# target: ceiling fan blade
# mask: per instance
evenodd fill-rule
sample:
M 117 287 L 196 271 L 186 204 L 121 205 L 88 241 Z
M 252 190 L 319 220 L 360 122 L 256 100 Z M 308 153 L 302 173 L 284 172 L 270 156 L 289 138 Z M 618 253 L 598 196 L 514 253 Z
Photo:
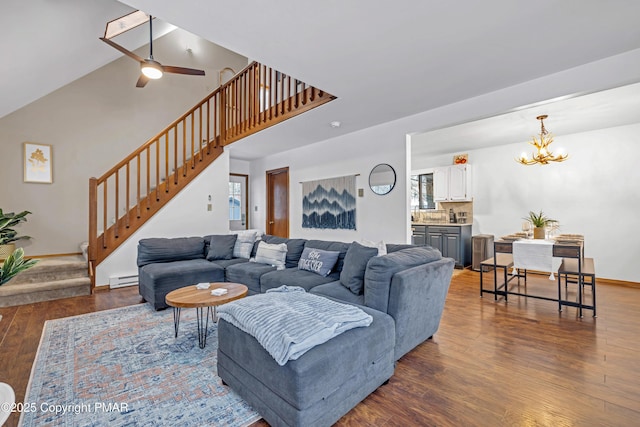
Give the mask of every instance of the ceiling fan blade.
M 169 73 L 180 74 L 193 75 L 197 75 L 204 76 L 205 72 L 202 70 L 180 67 L 163 65 L 162 67 L 165 72 Z
M 150 79 L 146 76 L 143 74 L 141 74 L 136 84 L 137 89 L 138 88 L 142 88 L 145 87 L 145 86 Z
M 102 37 L 100 37 L 100 41 L 101 40 L 114 48 L 124 54 L 139 62 L 143 62 L 143 58 L 139 57 L 139 56 L 110 40 Z

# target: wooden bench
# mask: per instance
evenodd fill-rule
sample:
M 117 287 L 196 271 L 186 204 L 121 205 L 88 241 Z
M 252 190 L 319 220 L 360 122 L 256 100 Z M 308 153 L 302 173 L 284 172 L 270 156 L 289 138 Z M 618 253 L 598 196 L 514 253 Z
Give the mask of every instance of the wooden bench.
M 562 305 L 579 307 L 579 316 L 583 318 L 582 310 L 584 308 L 593 310 L 593 317 L 597 317 L 596 312 L 596 277 L 594 259 L 584 257 L 579 264 L 579 258 L 564 258 L 561 265 L 558 270 L 558 293 L 559 311 L 562 311 Z M 566 300 L 562 300 L 562 286 L 561 288 L 562 277 L 564 277 L 565 283 L 565 291 L 569 283 L 578 284 L 578 301 L 576 302 Z M 591 286 L 592 294 L 592 305 L 588 305 L 584 304 L 584 286 Z
M 482 297 L 485 292 L 494 294 L 494 299 L 497 300 L 498 293 L 503 293 L 506 300 L 507 296 L 507 287 L 509 282 L 515 278 L 518 278 L 518 284 L 520 284 L 520 277 L 524 278 L 524 283 L 526 287 L 526 269 L 521 272 L 519 268 L 516 273 L 510 277 L 508 272 L 509 268 L 513 268 L 513 256 L 509 253 L 496 253 L 494 257 L 485 260 L 480 263 L 480 296 Z M 494 290 L 489 290 L 483 288 L 483 273 L 488 269 L 494 268 L 495 267 L 496 271 L 494 271 Z M 497 280 L 498 268 L 503 268 L 503 283 L 498 287 Z M 498 290 L 504 287 L 504 293 Z

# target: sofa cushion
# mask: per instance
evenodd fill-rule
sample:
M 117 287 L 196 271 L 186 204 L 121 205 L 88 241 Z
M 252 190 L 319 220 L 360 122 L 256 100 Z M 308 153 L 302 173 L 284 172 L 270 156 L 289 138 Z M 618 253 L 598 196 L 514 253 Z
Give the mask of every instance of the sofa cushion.
M 243 258 L 250 259 L 252 251 L 256 237 L 256 231 L 240 231 L 238 232 L 232 232 L 232 234 L 238 235 L 234 246 L 233 253 L 233 257 L 238 258 Z
M 197 259 L 204 259 L 204 239 L 200 237 L 182 237 L 180 238 L 151 238 L 141 239 L 138 243 L 138 247 L 137 266 L 141 267 L 151 263 L 157 263 Z
M 340 253 L 338 259 L 334 268 L 332 272 L 338 273 L 335 279 L 339 279 L 339 274 L 342 270 L 344 264 L 344 260 L 347 251 L 350 245 L 349 243 L 333 241 L 315 240 L 308 240 L 305 245 L 305 248 L 315 248 L 324 250 L 329 251 L 339 251 Z
M 400 250 L 407 249 L 415 247 L 419 247 L 418 246 L 410 244 L 388 244 L 386 245 L 387 253 L 389 253 L 396 252 Z
M 378 250 L 378 254 L 376 255 L 383 255 L 387 254 L 387 246 L 383 241 L 379 241 L 377 242 L 365 239 L 363 239 L 358 242 L 359 243 L 364 246 L 377 248 Z
M 252 262 L 243 262 L 245 263 L 234 264 L 227 267 L 225 271 L 226 275 L 226 280 L 229 282 L 241 283 L 247 286 L 250 295 L 260 293 L 260 278 L 262 275 L 271 271 L 276 271 L 275 267 L 269 265 Z
M 364 305 L 364 295 L 362 294 L 356 295 L 347 288 L 339 281 L 332 281 L 332 282 L 321 284 L 312 288 L 309 292 L 331 298 L 340 301 L 353 304 Z
M 270 244 L 260 240 L 255 257 L 251 258 L 251 261 L 258 263 L 275 266 L 277 270 L 285 270 L 285 262 L 287 251 L 287 246 L 285 243 L 275 244 Z
M 299 269 L 313 272 L 324 277 L 328 276 L 335 265 L 340 253 L 337 251 L 330 251 L 314 248 L 305 247 L 299 261 L 298 266 Z
M 303 288 L 308 291 L 313 288 L 319 285 L 330 282 L 335 281 L 335 279 L 329 276 L 327 277 L 308 271 L 295 268 L 290 268 L 282 270 L 265 273 L 260 279 L 260 288 L 262 293 L 266 292 L 269 289 L 277 288 L 283 285 L 292 286 L 298 286 Z
M 188 260 L 159 263 L 151 263 L 139 268 L 139 281 L 140 293 L 145 299 L 153 304 L 156 309 L 167 307 L 165 300 L 165 295 L 176 289 L 203 282 L 223 282 L 225 277 L 225 272 L 224 268 L 203 259 L 194 259 Z
M 233 258 L 233 254 L 235 243 L 237 239 L 237 235 L 233 234 L 226 235 L 211 235 L 209 240 L 208 251 L 206 257 L 207 261 L 220 260 L 229 260 Z
M 285 243 L 287 246 L 286 265 L 285 263 L 286 268 L 290 268 L 297 267 L 300 257 L 305 247 L 306 239 L 292 239 L 284 238 L 276 236 L 268 235 L 264 235 L 262 240 L 270 244 L 276 244 Z
M 442 258 L 440 252 L 436 249 L 429 246 L 413 247 L 389 253 L 386 255 L 372 258 L 369 262 L 365 273 L 364 284 L 364 295 L 365 305 L 387 313 L 391 279 L 396 272 L 422 264 L 425 264 Z
M 353 242 L 347 251 L 344 261 L 344 266 L 340 274 L 340 282 L 353 293 L 356 295 L 362 294 L 364 285 L 364 277 L 367 264 L 371 258 L 378 255 L 378 248 L 364 246 L 356 242 Z
M 240 258 L 231 258 L 233 259 L 225 260 L 217 260 L 209 261 L 225 269 L 229 266 L 232 265 L 241 263 L 245 263 L 249 261 L 248 259 Z

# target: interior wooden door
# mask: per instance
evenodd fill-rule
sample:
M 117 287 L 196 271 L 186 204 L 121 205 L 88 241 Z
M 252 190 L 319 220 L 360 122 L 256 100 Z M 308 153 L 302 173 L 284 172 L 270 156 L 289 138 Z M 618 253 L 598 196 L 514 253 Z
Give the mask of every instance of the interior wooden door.
M 277 169 L 266 172 L 267 190 L 267 198 L 266 233 L 271 235 L 288 238 L 289 234 L 289 167 Z

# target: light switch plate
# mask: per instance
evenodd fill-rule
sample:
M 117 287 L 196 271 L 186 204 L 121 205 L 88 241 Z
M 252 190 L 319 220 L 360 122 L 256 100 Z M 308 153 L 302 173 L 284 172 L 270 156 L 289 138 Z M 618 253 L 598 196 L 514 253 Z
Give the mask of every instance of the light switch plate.
M 363 188 L 359 188 L 358 191 L 358 195 L 359 197 L 363 197 L 364 195 L 364 190 Z

